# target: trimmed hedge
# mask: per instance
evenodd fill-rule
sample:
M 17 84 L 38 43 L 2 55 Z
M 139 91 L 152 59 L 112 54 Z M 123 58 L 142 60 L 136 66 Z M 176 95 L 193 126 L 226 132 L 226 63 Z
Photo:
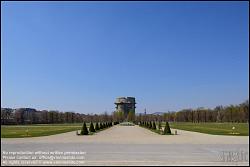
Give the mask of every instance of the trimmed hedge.
M 97 122 L 95 126 L 95 130 L 97 131 L 100 130 L 98 122 Z
M 90 124 L 89 131 L 91 132 L 95 132 L 95 129 L 92 122 Z
M 87 127 L 85 122 L 84 122 L 80 132 L 80 134 L 78 134 L 78 131 L 76 131 L 76 135 L 86 135 L 92 134 L 101 130 L 104 130 L 105 129 L 113 126 L 113 122 L 107 122 L 103 123 L 103 122 L 100 123 L 96 122 L 95 124 L 95 128 L 94 125 L 91 121 L 89 129 Z M 114 122 L 114 125 L 118 124 L 120 122 Z
M 163 132 L 164 135 L 169 134 L 171 134 L 171 129 L 170 131 L 169 123 L 167 121 Z
M 150 129 L 150 130 L 163 135 L 167 135 L 171 134 L 171 130 L 169 126 L 169 124 L 167 121 L 164 129 L 162 132 L 161 126 L 161 122 L 158 122 L 158 127 L 156 127 L 156 123 L 153 121 L 154 122 L 148 121 L 150 122 L 145 121 L 141 121 L 140 123 L 139 121 L 139 126 L 144 127 L 148 129 Z
M 89 133 L 85 122 L 84 121 L 81 131 L 81 133 L 79 134 L 84 135 L 88 135 Z

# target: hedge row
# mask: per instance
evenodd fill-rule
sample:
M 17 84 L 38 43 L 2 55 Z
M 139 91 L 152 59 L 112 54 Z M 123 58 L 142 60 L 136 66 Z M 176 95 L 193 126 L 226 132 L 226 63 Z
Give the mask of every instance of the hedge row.
M 148 129 L 152 130 L 158 133 L 165 135 L 171 134 L 171 130 L 170 129 L 169 124 L 167 121 L 164 128 L 162 131 L 161 122 L 158 122 L 157 126 L 156 124 L 153 120 L 153 122 L 149 121 L 141 121 L 143 122 L 139 122 L 139 126 L 144 127 Z
M 78 134 L 78 132 L 77 130 L 77 135 L 88 135 L 88 134 L 100 131 L 101 130 L 103 130 L 113 126 L 113 125 L 120 124 L 117 122 L 113 122 L 115 123 L 110 122 L 100 123 L 96 122 L 98 123 L 95 123 L 95 127 L 91 121 L 89 129 L 87 127 L 85 122 L 84 121 L 80 134 Z

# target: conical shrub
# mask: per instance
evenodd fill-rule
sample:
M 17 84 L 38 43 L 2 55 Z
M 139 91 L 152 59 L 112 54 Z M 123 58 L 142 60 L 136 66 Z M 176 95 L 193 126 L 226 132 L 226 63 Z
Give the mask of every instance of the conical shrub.
M 90 124 L 89 131 L 91 132 L 95 132 L 95 131 L 92 121 Z
M 103 129 L 103 125 L 104 124 L 100 123 L 100 129 Z
M 85 122 L 84 121 L 81 131 L 81 133 L 79 134 L 84 135 L 88 135 L 88 133 L 89 133 Z
M 169 123 L 167 121 L 166 123 L 163 134 L 165 135 L 166 134 L 171 134 L 171 129 L 170 131 Z
M 152 124 L 150 120 L 149 126 L 150 130 L 152 128 Z
M 95 129 L 96 131 L 100 130 L 98 122 L 96 122 Z

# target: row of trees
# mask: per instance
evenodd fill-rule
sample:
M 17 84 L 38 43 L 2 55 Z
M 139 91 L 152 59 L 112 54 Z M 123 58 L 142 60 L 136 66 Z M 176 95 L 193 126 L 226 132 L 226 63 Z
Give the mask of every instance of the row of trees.
M 158 122 L 158 126 L 157 127 L 155 121 L 151 122 L 152 121 L 147 122 L 147 121 L 145 122 L 139 122 L 139 126 L 147 128 L 155 131 L 156 132 L 164 135 L 171 134 L 171 132 L 170 127 L 168 122 L 167 121 L 164 128 L 162 131 L 161 122 Z
M 98 132 L 99 131 L 113 126 L 113 123 L 112 122 L 98 123 L 98 121 L 95 125 L 95 128 L 92 122 L 91 121 L 90 125 L 88 129 L 85 122 L 84 121 L 80 134 L 78 134 L 78 130 L 77 133 L 77 135 L 88 135 L 90 133 Z M 115 123 L 114 124 L 115 126 Z
M 86 122 L 109 122 L 113 120 L 113 116 L 106 113 L 100 114 L 99 115 L 95 114 L 94 115 L 71 112 L 65 112 L 53 111 L 55 110 L 49 111 L 45 110 L 39 111 L 35 109 L 29 108 L 21 108 L 17 109 L 5 108 L 1 108 L 1 123 L 2 125 L 9 124 L 44 124 L 65 123 L 81 123 L 85 121 Z
M 195 123 L 204 122 L 249 122 L 249 104 L 248 100 L 238 105 L 222 106 L 218 106 L 213 109 L 198 108 L 196 109 L 184 109 L 180 111 L 176 112 L 168 112 L 161 115 L 156 115 L 150 114 L 144 115 L 146 114 L 140 114 L 140 115 L 136 117 L 135 121 L 139 122 L 142 121 L 160 121 L 181 122 L 191 122 Z
M 113 120 L 120 122 L 124 121 L 124 120 L 132 122 L 135 121 L 135 116 L 136 118 L 135 113 L 135 111 L 134 110 L 130 110 L 126 116 L 123 112 L 120 111 L 114 112 L 113 111 L 112 116 Z
M 44 110 L 40 111 L 30 108 L 21 108 L 17 109 L 5 108 L 1 108 L 1 124 L 42 124 L 65 123 L 71 123 L 92 122 L 121 122 L 125 120 L 133 122 L 158 121 L 184 122 L 249 122 L 249 102 L 248 100 L 238 105 L 222 106 L 218 106 L 213 109 L 197 108 L 199 109 L 186 109 L 176 112 L 168 112 L 161 115 L 148 114 L 144 114 L 136 115 L 134 111 L 130 111 L 126 117 L 123 112 L 114 112 L 111 114 L 107 114 L 107 112 L 100 114 L 86 114 L 71 112 L 61 112 L 53 110 L 51 111 Z

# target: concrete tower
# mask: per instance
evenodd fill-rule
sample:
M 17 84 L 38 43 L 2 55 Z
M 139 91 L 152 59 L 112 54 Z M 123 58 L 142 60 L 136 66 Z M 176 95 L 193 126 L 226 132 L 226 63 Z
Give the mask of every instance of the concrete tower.
M 126 118 L 130 110 L 131 111 L 135 112 L 135 107 L 136 109 L 135 104 L 136 104 L 135 99 L 134 97 L 119 97 L 117 98 L 116 99 L 115 103 L 116 107 L 116 111 L 119 111 L 124 113 L 125 118 Z

